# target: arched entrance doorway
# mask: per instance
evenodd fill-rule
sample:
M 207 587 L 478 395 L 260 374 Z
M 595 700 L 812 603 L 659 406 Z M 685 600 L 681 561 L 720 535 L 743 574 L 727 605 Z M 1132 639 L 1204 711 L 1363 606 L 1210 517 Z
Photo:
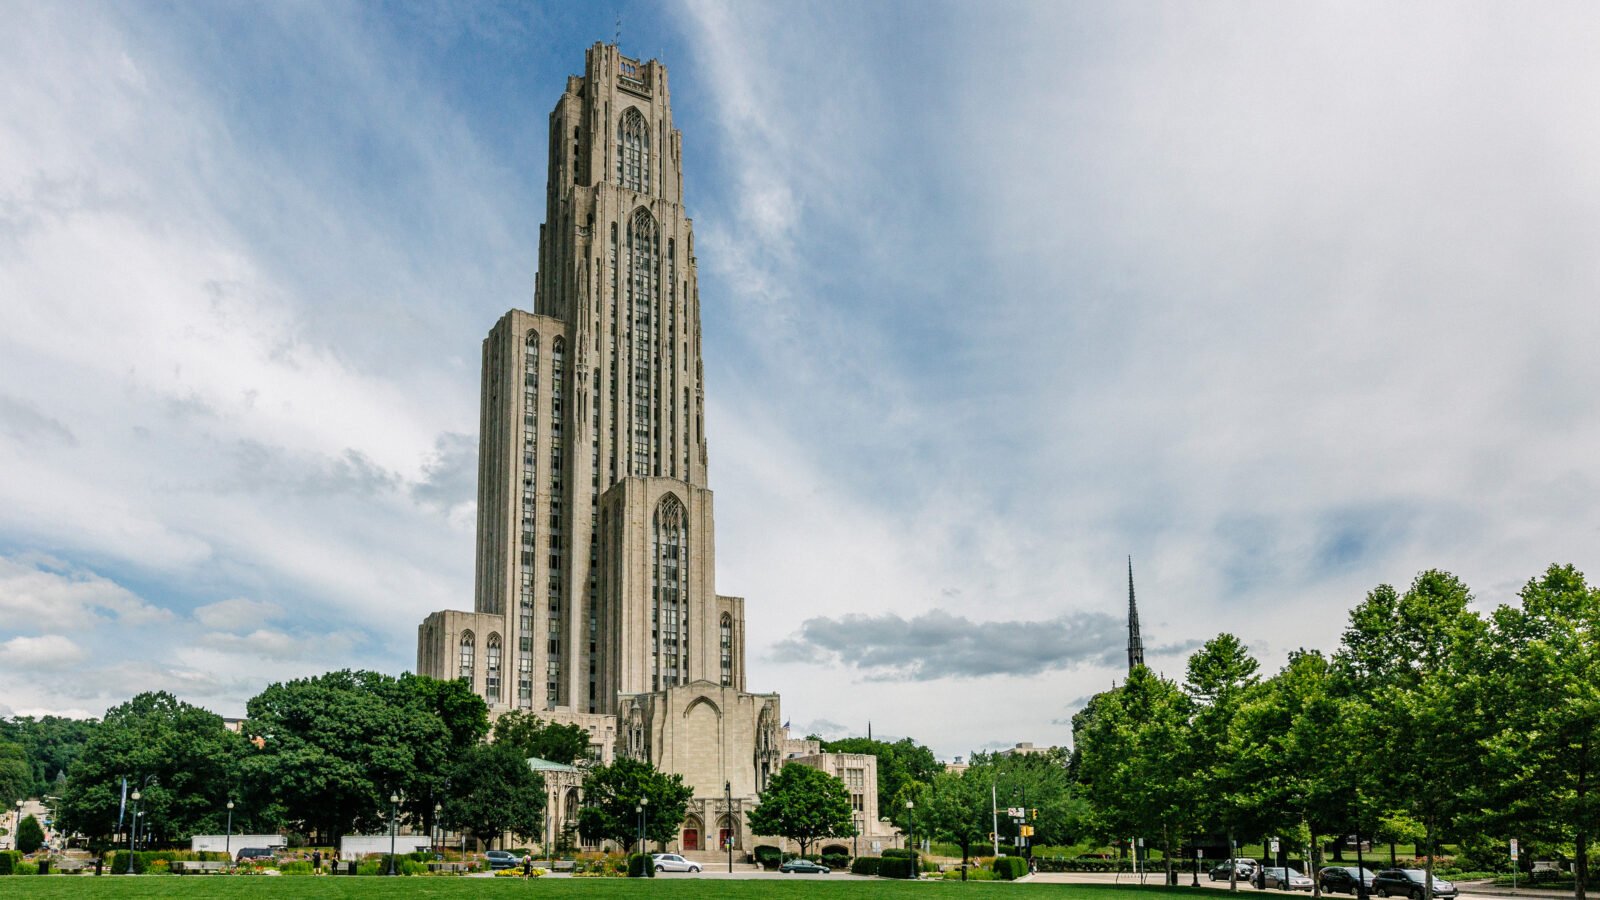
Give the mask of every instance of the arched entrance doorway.
M 686 852 L 702 850 L 703 824 L 697 816 L 690 816 L 684 823 L 682 830 L 681 848 Z
M 739 850 L 739 836 L 737 819 L 724 814 L 717 819 L 717 846 L 713 849 L 724 850 L 731 848 Z

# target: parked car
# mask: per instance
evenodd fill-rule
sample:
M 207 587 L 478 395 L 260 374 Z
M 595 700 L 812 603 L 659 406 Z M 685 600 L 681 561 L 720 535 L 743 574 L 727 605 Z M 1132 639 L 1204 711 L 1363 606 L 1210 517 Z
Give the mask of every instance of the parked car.
M 670 871 L 677 871 L 697 873 L 701 871 L 701 864 L 686 859 L 678 854 L 664 853 L 653 854 L 654 867 L 657 872 Z
M 1235 881 L 1250 881 L 1253 877 L 1257 863 L 1254 859 L 1246 858 L 1219 861 L 1209 872 L 1210 881 L 1224 881 L 1229 880 L 1230 867 L 1234 872 Z
M 1312 879 L 1291 867 L 1265 867 L 1263 871 L 1263 885 L 1265 889 L 1296 890 L 1312 891 L 1313 886 Z
M 798 873 L 827 874 L 831 872 L 830 868 L 804 858 L 795 858 L 782 863 L 779 867 L 779 871 L 783 873 Z
M 237 852 L 235 857 L 237 862 L 243 862 L 251 860 L 270 860 L 274 858 L 274 851 L 270 848 L 264 848 L 253 847 L 249 848 L 242 848 Z
M 1335 866 L 1322 868 L 1317 875 L 1324 893 L 1357 893 L 1357 881 L 1358 873 L 1369 892 L 1372 890 L 1375 874 L 1369 870 L 1352 866 Z
M 484 854 L 491 870 L 498 870 L 514 868 L 522 865 L 522 858 L 510 851 L 504 850 L 489 850 Z
M 1419 900 L 1424 897 L 1427 874 L 1423 869 L 1391 869 L 1378 872 L 1373 881 L 1373 888 L 1380 897 L 1404 896 Z M 1458 888 L 1451 882 L 1435 877 L 1433 881 L 1433 897 L 1456 897 L 1459 893 Z

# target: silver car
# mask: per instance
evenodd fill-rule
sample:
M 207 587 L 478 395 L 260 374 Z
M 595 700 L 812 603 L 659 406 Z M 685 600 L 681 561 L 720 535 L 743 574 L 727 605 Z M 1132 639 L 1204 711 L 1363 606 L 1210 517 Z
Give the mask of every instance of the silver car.
M 1264 886 L 1269 889 L 1313 891 L 1313 880 L 1292 867 L 1264 867 L 1263 871 L 1264 879 Z
M 657 872 L 676 871 L 697 873 L 701 871 L 701 867 L 699 863 L 688 860 L 678 854 L 664 853 L 653 854 L 654 867 Z

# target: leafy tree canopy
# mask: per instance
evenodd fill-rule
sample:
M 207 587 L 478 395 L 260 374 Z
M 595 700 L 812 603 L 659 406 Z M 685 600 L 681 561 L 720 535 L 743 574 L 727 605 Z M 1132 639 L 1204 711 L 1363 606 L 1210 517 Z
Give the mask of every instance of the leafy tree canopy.
M 166 692 L 143 693 L 109 710 L 69 769 L 67 789 L 61 800 L 59 814 L 64 829 L 100 837 L 110 836 L 117 828 L 123 778 L 142 793 L 141 809 L 158 839 L 180 841 L 195 833 L 215 833 L 223 827 L 228 791 L 245 748 L 242 737 L 225 729 L 219 715 L 180 701 Z
M 69 769 L 73 760 L 80 754 L 98 723 L 95 719 L 77 719 L 55 716 L 18 716 L 8 720 L 0 718 L 0 742 L 12 742 L 22 746 L 32 773 L 32 787 L 26 792 L 35 797 L 51 792 L 54 780 Z
M 0 812 L 11 806 L 13 801 L 36 795 L 33 770 L 28 761 L 24 748 L 20 744 L 0 742 Z
M 446 828 L 465 830 L 492 843 L 506 831 L 524 837 L 539 835 L 546 799 L 544 777 L 529 767 L 521 752 L 514 747 L 498 743 L 473 745 L 450 770 L 448 794 L 442 803 Z
M 880 813 L 902 828 L 907 824 L 904 803 L 907 799 L 914 799 L 921 785 L 927 785 L 943 767 L 930 749 L 908 737 L 892 743 L 864 738 L 851 737 L 833 741 L 822 741 L 822 749 L 827 752 L 872 754 L 878 759 L 878 797 Z
M 495 743 L 516 747 L 525 757 L 534 757 L 569 765 L 588 757 L 590 746 L 588 731 L 579 725 L 547 722 L 531 712 L 516 710 L 501 715 L 495 722 L 493 731 Z
M 41 825 L 33 815 L 28 815 L 22 819 L 17 829 L 16 842 L 16 849 L 25 854 L 31 854 L 37 851 L 45 840 L 45 835 Z
M 661 773 L 649 762 L 620 757 L 613 765 L 592 768 L 585 777 L 583 791 L 585 804 L 579 815 L 579 831 L 588 840 L 610 840 L 625 848 L 637 841 L 641 800 L 646 800 L 646 840 L 663 843 L 672 840 L 686 813 L 688 801 L 692 798 L 692 789 L 683 784 L 681 775 Z
M 760 795 L 759 806 L 749 814 L 750 827 L 755 834 L 781 836 L 798 841 L 803 856 L 817 838 L 854 834 L 853 812 L 847 788 L 839 778 L 809 766 L 791 763 L 780 768 Z

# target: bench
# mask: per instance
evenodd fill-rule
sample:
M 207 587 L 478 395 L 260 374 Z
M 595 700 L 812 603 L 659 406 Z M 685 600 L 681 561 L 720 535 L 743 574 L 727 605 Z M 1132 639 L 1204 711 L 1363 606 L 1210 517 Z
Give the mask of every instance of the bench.
M 454 862 L 431 862 L 426 865 L 430 872 L 443 873 L 462 873 L 470 871 L 472 867 L 470 863 Z
M 1557 861 L 1541 860 L 1533 862 L 1530 872 L 1530 878 L 1534 881 L 1542 881 L 1559 879 L 1564 873 Z
M 573 872 L 575 868 L 575 864 L 574 860 L 568 859 L 555 860 L 552 864 L 551 870 L 557 872 Z
M 196 873 L 203 874 L 223 873 L 228 864 L 220 861 L 206 861 L 174 860 L 169 863 L 169 869 L 171 873 L 179 875 Z
M 90 866 L 90 862 L 78 859 L 59 859 L 52 862 L 52 868 L 59 873 L 79 873 Z

